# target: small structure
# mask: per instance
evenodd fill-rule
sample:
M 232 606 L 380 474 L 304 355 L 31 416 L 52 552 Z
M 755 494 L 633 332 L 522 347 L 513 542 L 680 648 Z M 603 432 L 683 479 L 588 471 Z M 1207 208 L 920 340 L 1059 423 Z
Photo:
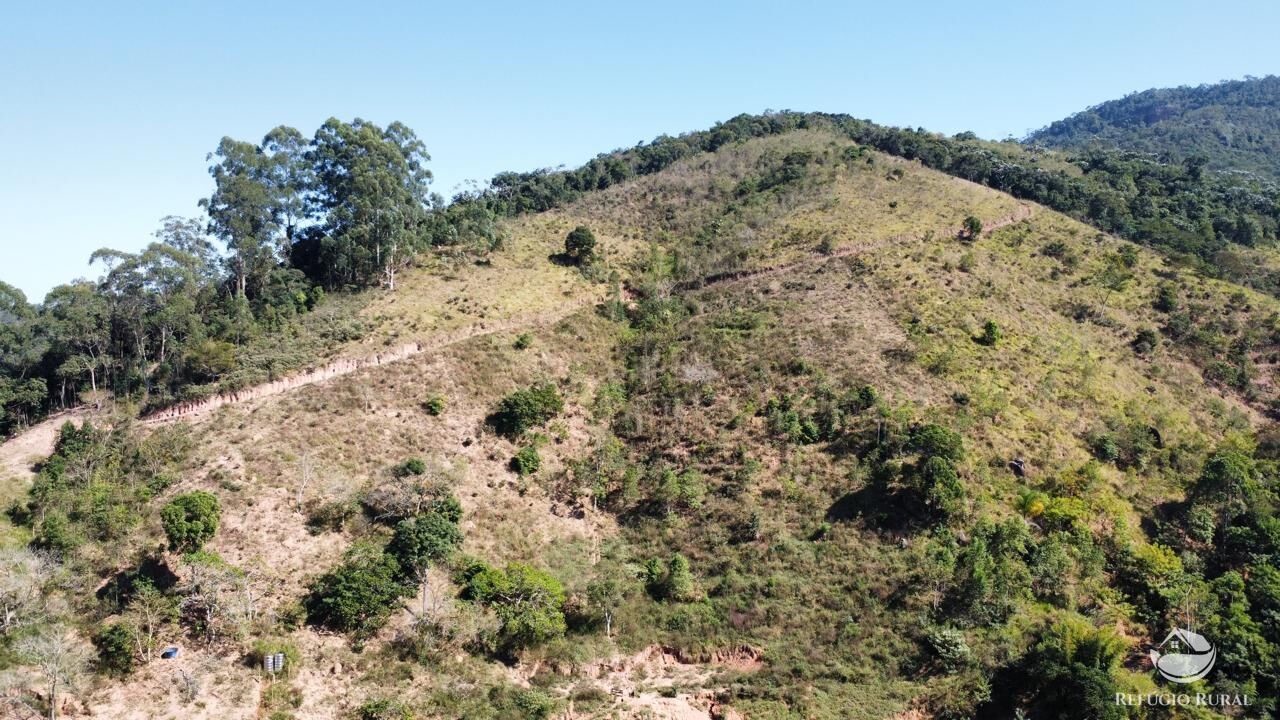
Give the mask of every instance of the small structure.
M 1008 463 L 1008 466 L 1017 478 L 1025 478 L 1026 470 L 1025 461 L 1020 458 L 1016 458 Z
M 174 646 L 170 646 L 163 650 L 160 657 L 163 659 L 172 659 L 178 657 L 180 651 L 178 647 Z

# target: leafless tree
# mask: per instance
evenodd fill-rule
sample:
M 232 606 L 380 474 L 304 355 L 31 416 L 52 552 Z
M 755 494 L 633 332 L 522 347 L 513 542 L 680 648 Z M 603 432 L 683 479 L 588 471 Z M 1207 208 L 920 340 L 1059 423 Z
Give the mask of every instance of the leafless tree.
M 56 562 L 48 555 L 22 547 L 0 549 L 0 636 L 6 635 L 22 627 L 43 621 L 47 615 L 46 591 L 57 567 Z
M 74 688 L 87 671 L 91 655 L 86 643 L 62 626 L 53 624 L 37 633 L 23 638 L 14 644 L 19 656 L 36 667 L 44 677 L 49 689 L 49 720 L 56 720 L 59 690 Z

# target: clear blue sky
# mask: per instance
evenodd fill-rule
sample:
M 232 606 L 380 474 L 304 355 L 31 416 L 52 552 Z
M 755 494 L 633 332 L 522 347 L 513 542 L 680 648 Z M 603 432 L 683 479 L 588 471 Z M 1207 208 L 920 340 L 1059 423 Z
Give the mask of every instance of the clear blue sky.
M 607 150 L 670 133 L 704 128 L 733 114 L 771 109 L 822 110 L 951 133 L 969 129 L 987 137 L 1017 136 L 1079 109 L 1135 90 L 1280 72 L 1280 2 L 1136 2 L 772 2 L 516 3 L 140 2 L 109 10 L 106 3 L 22 2 L 0 1 L 0 276 L 37 300 L 56 283 L 98 274 L 85 263 L 95 248 L 140 249 L 165 214 L 197 215 L 196 201 L 210 190 L 205 157 L 223 135 L 255 141 L 276 124 L 294 125 L 308 135 L 328 117 L 400 120 L 416 130 L 432 154 L 436 190 L 448 196 L 463 180 L 488 178 L 498 171 L 576 164 Z

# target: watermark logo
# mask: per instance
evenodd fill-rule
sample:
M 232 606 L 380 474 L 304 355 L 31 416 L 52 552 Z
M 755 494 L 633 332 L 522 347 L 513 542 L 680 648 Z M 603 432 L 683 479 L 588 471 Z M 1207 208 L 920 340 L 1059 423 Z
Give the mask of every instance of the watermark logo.
M 1191 683 L 1206 677 L 1212 669 L 1217 658 L 1217 651 L 1214 645 L 1203 636 L 1185 628 L 1174 628 L 1159 645 L 1149 651 L 1149 656 L 1157 672 L 1171 682 L 1182 684 Z M 1232 707 L 1248 707 L 1252 705 L 1252 698 L 1245 694 L 1219 693 L 1178 693 L 1166 691 L 1158 691 L 1146 693 L 1115 693 L 1116 705 L 1131 706 L 1171 707 L 1194 706 L 1223 708 Z
M 1175 683 L 1190 683 L 1205 678 L 1213 667 L 1217 657 L 1216 647 L 1203 636 L 1183 628 L 1174 628 L 1158 646 L 1150 651 L 1149 655 L 1156 670 L 1166 679 Z

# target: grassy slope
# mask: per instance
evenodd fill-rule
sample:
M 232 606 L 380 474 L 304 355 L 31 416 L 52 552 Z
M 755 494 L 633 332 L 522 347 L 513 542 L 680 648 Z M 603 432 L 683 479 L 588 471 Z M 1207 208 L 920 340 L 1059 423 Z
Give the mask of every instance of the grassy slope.
M 1162 261 L 1143 250 L 1128 288 L 1107 293 L 1090 279 L 1121 243 L 1043 209 L 970 245 L 954 238 L 964 216 L 974 213 L 989 224 L 1019 212 L 1009 197 L 875 153 L 847 164 L 833 160 L 847 141 L 808 131 L 734 146 L 585 198 L 568 208 L 510 222 L 508 247 L 490 267 L 468 265 L 409 274 L 397 294 L 378 297 L 364 312 L 375 328 L 361 343 L 379 345 L 529 312 L 534 347 L 515 351 L 512 333 L 481 335 L 435 353 L 221 412 L 199 427 L 200 450 L 179 489 L 209 488 L 223 497 L 226 522 L 210 548 L 249 572 L 271 608 L 297 599 L 307 579 L 335 562 L 360 529 L 312 536 L 294 507 L 304 456 L 314 475 L 305 498 L 346 498 L 408 456 L 426 457 L 446 471 L 463 503 L 467 552 L 497 562 L 529 559 L 580 591 L 601 545 L 616 537 L 634 561 L 682 549 L 712 599 L 692 606 L 665 605 L 636 596 L 618 616 L 618 641 L 626 652 L 660 641 L 702 655 L 743 644 L 763 649 L 764 669 L 738 679 L 729 669 L 702 680 L 710 689 L 735 682 L 752 717 L 784 717 L 784 702 L 841 717 L 882 717 L 904 709 L 931 681 L 903 681 L 927 598 L 914 573 L 920 544 L 864 521 L 841 521 L 840 501 L 864 482 L 853 459 L 822 445 L 783 446 L 746 409 L 784 391 L 810 388 L 822 378 L 839 386 L 870 382 L 898 412 L 963 428 L 971 450 L 963 468 L 973 515 L 1009 515 L 1019 482 L 1002 467 L 1012 456 L 1029 458 L 1033 487 L 1086 460 L 1081 434 L 1116 418 L 1142 418 L 1172 442 L 1205 448 L 1251 415 L 1244 403 L 1204 386 L 1195 366 L 1167 347 L 1142 360 L 1127 346 L 1136 328 L 1158 323 L 1149 303 Z M 698 400 L 657 411 L 641 391 L 634 412 L 651 423 L 628 440 L 634 458 L 653 455 L 701 469 L 713 490 L 702 508 L 671 520 L 628 519 L 625 523 L 556 494 L 566 464 L 585 455 L 608 430 L 589 411 L 600 383 L 626 378 L 623 352 L 629 331 L 587 309 L 557 322 L 556 307 L 604 291 L 547 259 L 579 222 L 594 228 L 615 267 L 623 270 L 653 242 L 675 249 L 701 244 L 702 254 L 685 253 L 694 271 L 787 267 L 685 293 L 695 310 L 652 367 L 671 370 Z M 380 650 L 403 617 L 361 653 L 305 629 L 293 633 L 305 655 L 301 716 L 321 717 L 387 693 L 454 708 L 468 688 L 525 679 L 540 656 L 564 667 L 611 651 L 600 636 L 573 639 L 532 653 L 521 672 L 464 656 L 429 671 L 394 659 Z M 543 469 L 534 480 L 520 481 L 504 467 L 515 446 L 482 430 L 483 417 L 506 391 L 544 377 L 559 382 L 570 409 L 548 429 Z M 1177 473 L 1128 478 L 1112 467 L 1091 500 L 1100 523 L 1134 523 L 1138 511 L 1181 491 Z M 192 651 L 187 658 L 224 697 L 183 715 L 211 717 L 253 701 L 248 672 L 231 653 Z M 736 193 L 741 182 L 795 150 L 826 157 L 790 189 L 765 195 Z M 162 670 L 154 667 L 98 696 L 107 715 L 173 696 Z M 740 447 L 765 468 L 743 494 L 716 493 L 741 466 Z M 765 519 L 759 542 L 731 543 L 727 528 L 756 512 Z M 1057 239 L 1082 259 L 1076 271 L 1055 277 L 1058 262 L 1039 251 Z M 1068 302 L 1088 303 L 1113 319 L 1110 326 L 1076 322 L 1061 311 Z M 971 341 L 986 319 L 996 319 L 1007 335 L 995 349 Z M 1189 280 L 1207 303 L 1227 304 L 1235 287 Z M 973 645 L 990 657 L 1014 640 L 974 632 Z M 449 398 L 443 416 L 432 419 L 419 406 L 433 392 Z M 755 329 L 725 331 L 725 321 L 747 313 L 760 320 Z M 1246 293 L 1251 313 L 1272 312 L 1275 302 Z M 543 676 L 558 693 L 590 680 Z M 808 539 L 828 519 L 835 525 L 821 543 Z M 825 238 L 839 257 L 825 259 L 814 252 Z M 799 376 L 783 368 L 797 358 L 808 364 Z

